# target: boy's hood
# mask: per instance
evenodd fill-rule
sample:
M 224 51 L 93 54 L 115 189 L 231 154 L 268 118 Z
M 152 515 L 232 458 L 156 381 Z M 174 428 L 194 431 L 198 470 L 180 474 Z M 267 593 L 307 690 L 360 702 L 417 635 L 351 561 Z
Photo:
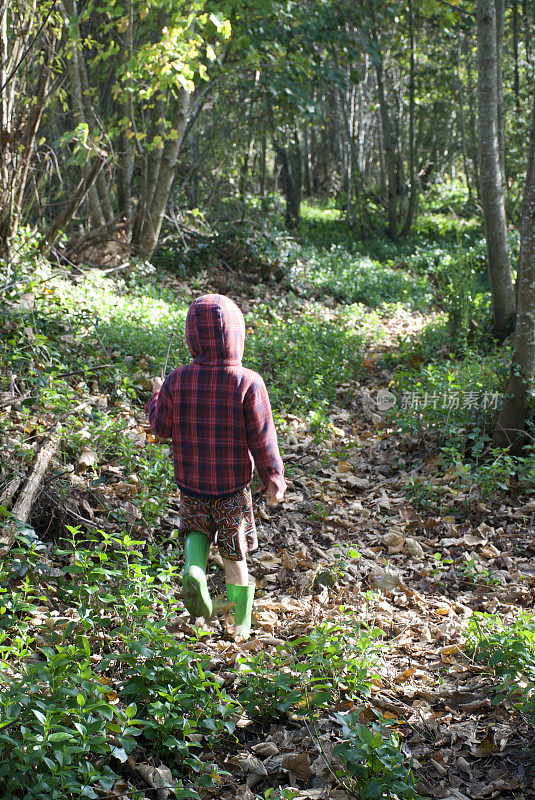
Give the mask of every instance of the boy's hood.
M 215 294 L 208 294 L 197 298 L 189 307 L 186 320 L 186 338 L 190 352 L 198 362 L 206 364 L 239 364 L 243 356 L 245 333 L 245 324 L 243 314 L 237 305 L 229 298 L 223 295 Z

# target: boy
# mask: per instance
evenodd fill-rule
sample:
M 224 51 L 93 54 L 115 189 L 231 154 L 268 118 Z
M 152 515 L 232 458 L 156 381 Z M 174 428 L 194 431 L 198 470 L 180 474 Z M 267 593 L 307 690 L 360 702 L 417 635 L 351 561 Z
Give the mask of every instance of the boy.
M 210 541 L 216 542 L 223 560 L 228 601 L 234 604 L 235 637 L 249 638 L 255 584 L 249 580 L 246 555 L 258 547 L 249 486 L 253 470 L 253 460 L 267 494 L 267 504 L 275 505 L 282 500 L 286 486 L 268 394 L 262 376 L 241 366 L 245 335 L 245 322 L 241 311 L 233 301 L 224 295 L 210 294 L 198 298 L 190 305 L 186 320 L 186 340 L 194 361 L 171 372 L 163 382 L 158 377 L 153 380 L 153 394 L 146 406 L 152 430 L 160 437 L 172 439 L 175 480 L 181 492 L 180 513 L 180 533 L 184 536 L 185 564 L 183 572 L 183 598 L 185 606 L 192 615 L 209 618 L 213 611 L 206 579 L 206 567 Z

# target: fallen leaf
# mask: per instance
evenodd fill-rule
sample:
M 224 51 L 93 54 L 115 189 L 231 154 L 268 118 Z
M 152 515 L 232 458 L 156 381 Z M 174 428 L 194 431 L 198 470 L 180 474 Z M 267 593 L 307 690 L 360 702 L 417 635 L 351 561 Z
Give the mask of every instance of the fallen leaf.
M 402 674 L 395 677 L 394 680 L 395 683 L 402 683 L 413 675 L 416 671 L 416 669 L 411 667 L 411 668 L 406 669 Z
M 252 749 L 259 758 L 269 758 L 279 754 L 279 748 L 272 742 L 264 742 L 254 745 Z
M 263 776 L 267 775 L 266 767 L 260 759 L 250 754 L 237 757 L 237 761 L 244 772 L 256 775 Z
M 417 559 L 420 559 L 424 557 L 424 551 L 421 545 L 415 538 L 411 537 L 406 537 L 404 550 L 405 549 L 407 553 Z
M 433 609 L 433 613 L 439 616 L 446 616 L 450 614 L 451 612 L 451 608 L 447 606 L 441 606 Z
M 78 459 L 77 466 L 77 471 L 79 475 L 95 465 L 98 461 L 99 456 L 97 452 L 93 450 L 84 448 Z
M 483 758 L 493 753 L 497 752 L 499 748 L 496 742 L 493 725 L 489 725 L 483 739 L 476 747 L 472 749 L 472 754 L 479 758 Z
M 480 545 L 484 545 L 488 542 L 487 538 L 482 536 L 481 534 L 468 532 L 463 536 L 463 540 L 464 544 L 470 547 L 475 547 Z
M 157 796 L 158 800 L 167 800 L 171 793 L 170 787 L 175 786 L 176 782 L 172 775 L 171 771 L 163 765 L 156 767 L 144 764 L 134 764 L 132 757 L 128 757 L 128 762 L 134 769 L 146 782 L 149 786 L 157 790 Z
M 312 777 L 314 773 L 310 766 L 311 762 L 308 753 L 302 752 L 297 753 L 291 753 L 284 756 L 282 763 L 283 768 L 291 772 L 297 779 L 305 781 Z
M 405 538 L 402 532 L 398 531 L 391 531 L 386 533 L 383 537 L 383 543 L 387 546 L 389 554 L 394 554 L 399 552 L 403 549 L 405 542 Z

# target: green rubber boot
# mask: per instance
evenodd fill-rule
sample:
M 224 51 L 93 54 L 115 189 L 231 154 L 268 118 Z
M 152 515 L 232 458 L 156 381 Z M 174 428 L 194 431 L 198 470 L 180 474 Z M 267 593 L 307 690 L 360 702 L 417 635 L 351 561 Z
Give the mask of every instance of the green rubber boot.
M 200 532 L 192 532 L 186 535 L 184 546 L 185 562 L 182 577 L 182 592 L 184 604 L 192 616 L 208 619 L 212 616 L 212 603 L 208 589 L 206 574 L 206 567 L 209 544 L 209 539 Z
M 250 635 L 251 625 L 251 618 L 253 602 L 255 591 L 255 584 L 254 581 L 247 586 L 243 586 L 227 584 L 226 586 L 227 596 L 229 603 L 234 603 L 233 615 L 234 619 L 235 637 L 244 640 L 248 639 Z

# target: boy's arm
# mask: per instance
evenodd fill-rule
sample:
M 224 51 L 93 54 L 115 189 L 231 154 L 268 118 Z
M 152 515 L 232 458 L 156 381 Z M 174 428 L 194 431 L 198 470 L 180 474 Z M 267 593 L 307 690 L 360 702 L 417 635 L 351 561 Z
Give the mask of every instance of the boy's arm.
M 271 483 L 276 487 L 276 495 L 282 495 L 286 489 L 286 483 L 284 479 L 284 469 L 278 446 L 276 432 L 267 389 L 262 379 L 259 375 L 256 380 L 247 390 L 244 400 L 244 414 L 246 426 L 248 447 L 253 457 L 257 471 L 263 483 L 264 489 L 270 486 L 270 493 L 273 494 Z
M 172 434 L 173 412 L 173 403 L 170 385 L 169 376 L 162 384 L 160 379 L 156 378 L 153 383 L 153 394 L 145 406 L 145 410 L 148 415 L 150 424 L 152 429 L 156 435 L 162 438 L 171 438 Z

